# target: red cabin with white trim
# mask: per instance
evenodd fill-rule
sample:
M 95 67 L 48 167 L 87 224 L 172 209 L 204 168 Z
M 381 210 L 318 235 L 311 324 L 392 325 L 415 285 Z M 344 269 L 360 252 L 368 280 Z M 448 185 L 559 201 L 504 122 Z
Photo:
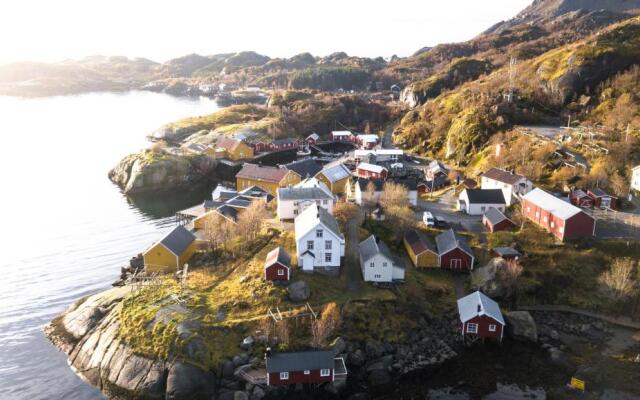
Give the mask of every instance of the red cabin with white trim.
M 279 247 L 269 252 L 265 261 L 265 279 L 271 281 L 288 281 L 290 278 L 291 258 L 287 252 L 281 247 Z
M 334 354 L 334 350 L 316 350 L 314 351 L 309 351 L 278 353 L 267 353 L 266 357 L 267 385 L 271 386 L 280 385 L 288 385 L 306 383 L 320 384 L 346 378 L 347 373 L 343 358 L 336 358 Z
M 503 317 L 498 304 L 487 296 L 477 291 L 458 300 L 457 302 L 460 319 L 460 331 L 466 342 L 467 341 L 473 342 L 479 339 L 483 339 L 488 338 L 497 340 L 501 343 L 504 333 L 505 321 Z

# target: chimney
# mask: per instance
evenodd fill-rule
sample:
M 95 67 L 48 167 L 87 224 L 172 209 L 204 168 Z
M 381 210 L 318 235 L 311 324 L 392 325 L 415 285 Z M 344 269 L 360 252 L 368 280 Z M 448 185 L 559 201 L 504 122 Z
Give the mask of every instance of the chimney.
M 267 347 L 265 350 L 265 358 L 271 356 L 272 354 L 272 352 L 271 347 Z
M 477 307 L 477 311 L 479 314 L 482 310 L 482 308 L 481 304 L 478 304 Z

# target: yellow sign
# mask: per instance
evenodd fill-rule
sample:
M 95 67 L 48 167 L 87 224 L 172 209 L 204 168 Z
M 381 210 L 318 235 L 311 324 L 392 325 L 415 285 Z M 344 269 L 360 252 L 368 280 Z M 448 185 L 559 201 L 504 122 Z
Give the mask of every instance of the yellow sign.
M 572 377 L 570 382 L 570 386 L 575 389 L 583 391 L 585 390 L 585 381 Z

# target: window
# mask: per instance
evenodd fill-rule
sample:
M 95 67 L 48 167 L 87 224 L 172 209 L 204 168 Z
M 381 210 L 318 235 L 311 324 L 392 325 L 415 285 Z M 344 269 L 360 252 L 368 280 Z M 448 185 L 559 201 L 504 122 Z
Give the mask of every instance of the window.
M 314 242 L 312 241 L 307 241 L 307 249 L 309 250 L 313 250 L 314 248 Z
M 370 268 L 374 268 L 375 266 L 374 262 L 371 262 L 370 264 Z
M 332 248 L 332 242 L 331 240 L 327 240 L 326 242 L 325 240 L 325 250 L 331 250 Z
M 481 211 L 484 212 L 486 211 L 486 207 L 485 206 L 481 206 Z
M 494 324 L 490 324 L 489 327 L 489 332 L 495 332 L 496 330 L 496 325 Z
M 563 233 L 564 232 L 564 228 L 563 227 L 559 227 L 559 232 Z
M 327 205 L 328 204 L 328 200 L 323 200 L 322 203 L 323 205 Z
M 289 373 L 287 372 L 281 372 L 280 375 L 280 379 L 283 380 L 288 380 L 289 378 Z
M 379 274 L 375 274 L 374 277 L 375 278 L 379 279 L 380 277 L 381 279 L 381 275 Z
M 326 253 L 325 256 L 325 262 L 331 262 L 332 260 L 332 253 Z
M 551 221 L 551 227 L 554 228 L 555 226 L 555 222 L 553 221 Z
M 467 326 L 467 333 L 477 333 L 478 331 L 478 324 L 474 323 L 468 323 Z
M 298 210 L 294 210 L 293 213 L 295 215 L 299 214 L 298 213 Z
M 278 269 L 277 275 L 278 274 L 280 276 L 284 276 L 284 274 L 285 270 L 283 269 Z
M 388 265 L 388 263 L 387 262 L 383 262 L 383 267 L 387 267 Z
M 323 237 L 323 233 L 322 229 L 317 229 L 316 232 L 316 236 L 317 238 L 321 238 Z
M 545 215 L 545 217 L 543 217 L 543 221 L 546 222 L 548 221 L 548 219 Z
M 320 374 L 321 377 L 326 377 L 331 375 L 331 373 L 330 369 L 321 369 Z
M 531 211 L 530 207 L 528 207 L 526 208 L 527 212 L 530 212 Z
M 309 375 L 310 374 L 310 370 L 304 370 L 304 375 Z

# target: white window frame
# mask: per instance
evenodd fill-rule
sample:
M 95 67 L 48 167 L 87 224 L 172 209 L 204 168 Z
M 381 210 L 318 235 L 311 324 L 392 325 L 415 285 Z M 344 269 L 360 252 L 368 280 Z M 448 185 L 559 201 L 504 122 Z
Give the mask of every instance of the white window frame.
M 326 240 L 325 243 L 325 250 L 332 250 L 332 241 L 330 240 Z
M 307 250 L 314 250 L 314 241 L 307 241 Z
M 374 268 L 375 267 L 375 263 L 374 262 L 370 262 L 369 266 L 371 267 L 369 268 Z
M 279 268 L 277 271 L 277 275 L 279 276 L 283 276 L 285 275 L 284 271 L 285 273 L 284 269 Z
M 316 238 L 322 238 L 323 236 L 323 230 L 321 229 L 316 229 Z
M 382 266 L 385 267 L 389 266 L 388 265 L 388 263 L 387 262 L 383 262 Z
M 478 324 L 476 323 L 467 323 L 466 328 L 466 333 L 478 334 Z
M 327 377 L 331 375 L 331 370 L 329 369 L 321 369 L 320 372 L 320 376 L 323 377 Z
M 289 372 L 280 372 L 279 377 L 280 375 L 280 380 L 288 380 L 289 378 Z
M 330 263 L 328 262 L 332 262 L 332 254 L 330 251 L 329 253 L 325 253 L 325 259 L 324 257 L 325 262 Z
M 310 375 L 310 370 L 304 370 L 304 375 Z
M 489 332 L 496 332 L 497 328 L 497 325 L 495 324 L 490 324 L 488 328 Z

